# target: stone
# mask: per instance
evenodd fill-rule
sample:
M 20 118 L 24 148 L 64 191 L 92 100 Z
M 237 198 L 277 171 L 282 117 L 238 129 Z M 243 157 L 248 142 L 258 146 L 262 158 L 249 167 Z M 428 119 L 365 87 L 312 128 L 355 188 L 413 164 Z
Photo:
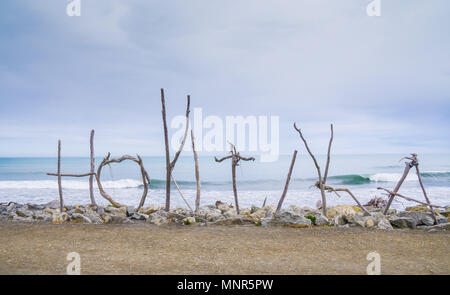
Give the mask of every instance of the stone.
M 60 206 L 59 200 L 54 200 L 52 201 L 47 203 L 43 205 L 44 207 L 52 209 L 58 209 Z
M 266 217 L 266 210 L 264 209 L 258 209 L 248 216 L 255 222 L 259 221 L 261 219 Z
M 133 216 L 134 215 L 136 211 L 134 206 L 130 206 L 126 207 L 126 216 L 129 217 Z
M 235 225 L 252 224 L 253 222 L 249 217 L 239 216 L 234 216 L 236 217 L 227 218 L 219 220 L 214 223 L 217 225 Z
M 419 205 L 415 206 L 407 207 L 406 206 L 405 211 L 414 212 L 431 212 L 428 206 L 422 205 Z
M 32 215 L 32 213 L 28 211 L 20 209 L 18 209 L 14 212 L 20 217 L 28 217 Z
M 406 217 L 392 216 L 389 220 L 389 221 L 393 227 L 402 228 L 408 228 L 415 229 L 417 225 L 416 221 L 415 219 L 410 217 Z
M 398 215 L 400 217 L 406 217 L 414 219 L 416 223 L 416 225 L 426 225 L 430 226 L 434 224 L 434 220 L 432 215 L 433 214 L 428 212 L 412 211 L 402 211 L 404 212 L 399 212 Z
M 333 218 L 338 215 L 343 214 L 347 216 L 353 216 L 357 213 L 362 211 L 361 210 L 359 207 L 351 205 L 337 205 L 327 209 L 327 217 L 329 218 Z
M 320 213 L 317 213 L 314 215 L 315 219 L 315 225 L 320 226 L 326 225 L 329 224 L 329 221 L 327 217 Z
M 393 228 L 391 224 L 387 218 L 383 217 L 378 220 L 376 228 L 383 230 L 393 230 Z
M 112 223 L 112 216 L 110 214 L 106 213 L 102 215 L 101 216 L 101 217 L 103 221 L 103 223 Z
M 97 214 L 101 215 L 100 216 L 106 213 L 105 212 L 105 211 L 103 207 L 99 206 L 98 205 L 96 212 L 97 210 Z
M 219 209 L 220 210 L 222 214 L 226 212 L 231 210 L 232 208 L 233 207 L 229 205 L 224 203 L 220 203 L 222 204 L 218 204 L 217 209 Z
M 294 224 L 308 225 L 308 226 L 312 224 L 311 220 L 306 218 L 305 216 L 297 213 L 291 210 L 282 210 L 278 213 L 275 213 L 272 218 L 270 223 L 273 225 L 277 225 Z
M 148 215 L 143 214 L 139 213 L 137 213 L 137 212 L 133 214 L 130 218 L 133 220 L 142 220 L 144 221 L 148 219 Z
M 446 223 L 448 222 L 448 218 L 440 215 L 438 215 L 437 217 L 436 215 L 437 223 L 440 224 Z
M 74 209 L 74 213 L 83 214 L 85 213 L 85 210 L 81 208 L 77 207 L 79 208 L 76 208 Z
M 147 215 L 149 215 L 157 211 L 162 209 L 162 206 L 154 205 L 155 204 L 150 204 L 149 206 L 142 208 L 142 212 L 140 213 L 143 213 Z
M 59 224 L 66 223 L 70 221 L 70 218 L 68 214 L 64 212 L 60 213 L 53 213 L 52 218 L 52 223 L 55 224 Z
M 127 219 L 125 216 L 121 215 L 110 215 L 110 220 L 109 223 L 115 224 L 119 224 L 126 223 Z M 104 221 L 109 220 L 109 218 L 105 217 Z
M 369 218 L 365 220 L 364 228 L 365 227 L 366 227 L 370 228 L 375 226 L 375 223 L 373 219 Z
M 71 223 L 92 223 L 92 221 L 87 217 L 81 214 L 77 213 L 73 213 L 71 217 Z
M 203 206 L 202 208 L 201 206 L 196 214 L 196 215 L 210 222 L 214 222 L 220 219 L 222 219 L 224 218 L 220 210 L 219 210 L 214 207 L 211 208 L 210 206 Z
M 345 215 L 346 214 L 341 214 L 334 217 L 334 224 L 338 226 L 342 226 L 346 224 L 347 224 L 347 219 Z
M 184 219 L 183 222 L 184 225 L 189 225 L 194 224 L 196 223 L 196 219 L 193 217 L 188 217 Z

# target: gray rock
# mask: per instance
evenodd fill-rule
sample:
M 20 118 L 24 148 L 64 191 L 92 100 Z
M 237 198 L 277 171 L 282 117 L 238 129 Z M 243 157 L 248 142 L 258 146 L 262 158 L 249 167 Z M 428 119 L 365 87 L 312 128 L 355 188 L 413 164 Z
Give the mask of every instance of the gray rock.
M 18 215 L 16 216 L 23 217 L 28 217 L 32 216 L 32 212 L 26 210 L 20 209 L 18 209 L 14 212 Z
M 119 215 L 111 215 L 111 219 L 110 223 L 117 224 L 119 224 L 126 223 L 127 219 L 125 216 Z
M 81 214 L 77 213 L 73 213 L 71 217 L 71 220 L 76 222 L 91 223 L 92 223 L 91 219 L 90 219 L 87 217 Z
M 60 205 L 59 200 L 54 200 L 45 204 L 42 205 L 46 208 L 55 209 L 56 209 L 60 207 Z
M 315 216 L 315 225 L 320 226 L 324 225 L 329 224 L 329 221 L 327 217 L 320 213 L 317 213 Z
M 213 206 L 202 206 L 204 207 L 200 207 L 198 212 L 196 215 L 201 218 L 205 219 L 210 222 L 214 222 L 220 219 L 222 219 L 224 218 L 219 209 L 217 209 Z
M 417 225 L 417 223 L 415 219 L 410 217 L 404 217 L 392 216 L 389 220 L 389 221 L 393 227 L 400 228 L 408 228 L 415 229 Z
M 126 209 L 126 215 L 129 217 L 131 217 L 136 211 L 134 207 L 132 206 L 128 206 Z
M 378 218 L 377 226 L 375 226 L 379 229 L 386 230 L 393 230 L 393 228 L 391 224 L 388 219 L 384 218 L 380 218 L 379 220 Z
M 248 217 L 246 216 L 234 216 L 236 217 L 232 217 L 219 220 L 214 223 L 217 225 L 238 225 L 251 224 L 255 223 Z
M 139 213 L 137 213 L 137 212 L 133 214 L 130 218 L 133 220 L 142 220 L 144 221 L 148 219 L 148 215 L 143 214 Z
M 97 208 L 97 213 L 100 215 L 104 215 L 105 213 L 105 211 L 103 207 L 99 206 Z
M 292 210 L 281 210 L 281 212 L 277 213 L 274 214 L 270 222 L 271 225 L 283 225 L 287 224 L 298 225 L 310 225 L 312 224 L 311 220 L 306 218 L 304 215 L 300 214 L 297 213 Z
M 41 210 L 45 209 L 45 206 L 43 205 L 34 204 L 28 203 L 27 205 L 27 209 L 30 210 Z
M 448 223 L 448 219 L 446 217 L 442 216 L 436 216 L 437 222 L 439 224 L 441 224 Z
M 414 219 L 416 223 L 416 225 L 426 225 L 430 226 L 434 224 L 434 220 L 431 212 L 423 212 L 407 211 L 403 211 L 398 213 L 399 218 L 400 217 L 406 217 Z
M 335 216 L 334 219 L 334 224 L 338 226 L 342 226 L 348 223 L 348 221 L 346 215 L 342 214 Z

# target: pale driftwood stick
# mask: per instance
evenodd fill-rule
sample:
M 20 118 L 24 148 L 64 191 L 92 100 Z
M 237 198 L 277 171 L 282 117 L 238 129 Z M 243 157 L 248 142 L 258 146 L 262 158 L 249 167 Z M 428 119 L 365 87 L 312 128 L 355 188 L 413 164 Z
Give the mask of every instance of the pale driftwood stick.
M 320 167 L 315 157 L 311 151 L 300 129 L 297 128 L 296 123 L 294 123 L 294 128 L 299 134 L 305 146 L 315 165 L 318 175 L 319 180 L 318 181 L 318 186 L 321 192 L 322 202 L 322 212 L 324 216 L 327 216 L 326 199 L 325 192 L 323 186 L 322 176 L 321 174 Z
M 191 131 L 191 137 L 192 147 L 195 165 L 195 169 L 196 185 L 196 190 L 195 211 L 198 212 L 200 205 L 200 194 L 201 188 L 199 172 L 198 157 L 197 152 L 195 146 L 195 139 L 194 134 L 192 128 Z
M 221 162 L 227 159 L 232 159 L 232 177 L 233 191 L 235 200 L 236 210 L 239 215 L 240 212 L 237 192 L 236 177 L 236 166 L 240 165 L 238 164 L 240 160 L 249 161 L 253 161 L 256 159 L 252 157 L 247 158 L 240 156 L 240 154 L 236 151 L 236 147 L 231 143 L 230 142 L 231 150 L 231 155 L 223 157 L 224 158 L 219 159 L 215 156 L 215 161 L 217 162 Z
M 84 177 L 88 176 L 95 175 L 95 173 L 86 173 L 84 174 L 60 174 L 61 177 Z M 58 173 L 45 173 L 49 176 L 58 176 Z
M 396 194 L 400 188 L 402 184 L 406 178 L 409 172 L 412 167 L 412 163 L 408 162 L 405 162 L 405 168 L 403 174 L 393 191 L 393 194 L 390 195 L 385 209 L 384 211 L 384 215 L 386 215 L 391 204 Z
M 161 97 L 162 111 L 162 115 L 164 131 L 165 152 L 166 160 L 166 197 L 165 210 L 168 211 L 170 210 L 170 199 L 171 179 L 171 166 L 169 149 L 168 136 L 168 132 L 166 118 L 165 100 L 164 95 L 164 90 L 165 89 L 161 88 Z
M 262 207 L 263 209 L 266 205 L 267 197 L 265 197 Z
M 103 160 L 100 164 L 97 170 L 96 177 L 98 187 L 101 195 L 110 202 L 113 206 L 118 207 L 125 206 L 113 200 L 104 190 L 101 183 L 101 171 L 103 167 L 109 164 L 114 163 L 119 163 L 123 161 L 128 160 L 132 161 L 138 164 L 141 168 L 141 172 L 144 188 L 140 203 L 136 210 L 138 210 L 144 205 L 145 201 L 148 191 L 148 186 L 150 183 L 150 179 L 147 172 L 144 167 L 142 159 L 138 154 L 136 158 L 129 155 L 125 155 L 119 158 L 110 159 L 110 153 L 109 153 Z
M 181 197 L 191 212 L 193 212 L 192 208 L 189 204 L 187 200 L 186 200 L 177 183 L 173 175 L 174 174 L 171 174 L 171 178 L 177 189 Z
M 231 156 L 226 156 L 220 159 L 219 160 L 216 156 L 215 159 L 216 162 L 221 162 L 227 159 L 229 159 L 233 157 L 233 155 L 229 155 Z
M 186 140 L 189 127 L 190 100 L 190 95 L 187 95 L 186 118 L 186 126 L 184 136 L 180 146 L 171 163 L 170 158 L 168 138 L 168 133 L 166 117 L 165 99 L 164 94 L 164 90 L 162 87 L 161 89 L 162 116 L 163 119 L 164 133 L 165 146 L 166 160 L 166 199 L 165 210 L 168 211 L 170 210 L 170 188 L 171 174 L 174 168 L 179 156 L 183 149 Z
M 427 203 L 430 208 L 435 224 L 438 224 L 436 216 L 432 205 L 428 197 L 423 183 L 422 180 L 418 164 L 417 162 L 416 168 L 418 179 L 423 192 L 425 198 Z
M 108 154 L 103 160 L 100 164 L 97 169 L 96 177 L 97 183 L 98 188 L 101 195 L 103 197 L 107 200 L 115 207 L 122 207 L 125 206 L 113 200 L 104 190 L 102 186 L 100 178 L 101 178 L 101 170 L 103 166 L 107 165 L 108 160 L 109 162 L 110 153 L 108 153 Z
M 283 202 L 287 193 L 293 169 L 296 159 L 297 154 L 297 150 L 294 150 L 294 153 L 291 162 L 285 185 L 284 189 L 279 201 L 276 211 L 276 213 L 279 213 L 281 209 L 282 205 Z
M 392 195 L 397 196 L 406 200 L 419 203 L 420 204 L 427 206 L 431 206 L 437 208 L 445 208 L 445 206 L 440 206 L 427 203 L 411 198 L 398 193 L 394 193 L 394 192 L 384 188 L 380 187 L 376 188 L 379 190 L 383 190 L 387 192 L 389 194 L 387 195 Z
M 369 211 L 363 206 L 352 192 L 347 188 L 336 188 L 329 186 L 324 186 L 324 189 L 328 191 L 329 192 L 335 192 L 337 195 L 337 192 L 345 192 L 349 194 L 354 200 L 357 204 L 363 211 L 365 213 L 368 215 L 371 215 Z
M 64 208 L 63 196 L 61 180 L 61 140 L 58 140 L 58 157 L 57 164 L 58 188 L 60 200 L 60 213 L 62 213 Z
M 91 203 L 93 206 L 97 206 L 94 196 L 94 192 L 93 183 L 95 171 L 95 163 L 94 144 L 94 139 L 95 131 L 91 129 L 90 140 L 90 169 L 89 184 L 89 188 Z
M 171 169 L 173 170 L 174 167 L 179 156 L 182 151 L 185 144 L 188 132 L 189 127 L 189 123 L 190 105 L 190 95 L 187 95 L 187 99 L 186 114 L 185 113 L 186 119 L 185 130 L 183 138 L 180 146 L 171 163 Z
M 136 210 L 139 211 L 139 209 L 143 207 L 145 203 L 146 198 L 148 191 L 148 186 L 150 183 L 150 179 L 147 172 L 144 167 L 142 158 L 138 155 L 137 156 L 139 163 L 138 163 L 140 167 L 142 179 L 144 186 L 144 190 L 142 195 L 141 200 Z
M 236 168 L 238 161 L 235 157 L 233 157 L 232 162 L 232 181 L 233 191 L 235 202 L 235 203 L 237 214 L 241 214 L 240 213 L 238 198 L 237 192 L 236 175 Z
M 331 152 L 331 148 L 333 140 L 334 135 L 333 124 L 331 124 L 331 134 L 329 143 L 328 147 L 327 158 L 326 166 L 324 174 L 323 183 L 325 185 L 327 180 L 329 168 L 330 161 L 331 155 L 330 157 Z

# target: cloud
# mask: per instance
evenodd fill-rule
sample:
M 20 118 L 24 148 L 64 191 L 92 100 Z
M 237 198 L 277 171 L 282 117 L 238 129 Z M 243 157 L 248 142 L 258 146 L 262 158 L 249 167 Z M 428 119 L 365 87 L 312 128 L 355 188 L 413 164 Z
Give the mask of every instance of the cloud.
M 82 1 L 82 16 L 78 18 L 65 15 L 65 1 L 7 1 L 0 13 L 0 125 L 0 155 L 33 153 L 39 155 L 45 153 L 56 137 L 67 136 L 68 143 L 74 143 L 70 153 L 77 154 L 76 138 L 85 138 L 91 128 L 95 128 L 99 136 L 105 136 L 104 145 L 111 144 L 131 153 L 136 150 L 151 154 L 162 153 L 162 132 L 159 93 L 161 86 L 166 89 L 169 118 L 183 113 L 185 94 L 191 94 L 193 107 L 203 107 L 205 115 L 280 115 L 281 151 L 287 154 L 299 144 L 291 125 L 294 120 L 303 125 L 318 151 L 326 147 L 330 121 L 334 123 L 338 135 L 336 152 L 349 153 L 378 152 L 402 152 L 415 145 L 425 152 L 446 151 L 449 141 L 450 82 L 447 73 L 450 66 L 449 21 L 445 13 L 449 5 L 446 1 L 435 1 L 432 5 L 423 1 L 410 1 L 407 6 L 399 2 L 383 1 L 382 17 L 368 17 L 365 13 L 365 1 L 228 1 L 226 5 L 218 1 L 126 1 L 110 0 Z M 23 138 L 33 138 L 33 152 L 22 145 Z

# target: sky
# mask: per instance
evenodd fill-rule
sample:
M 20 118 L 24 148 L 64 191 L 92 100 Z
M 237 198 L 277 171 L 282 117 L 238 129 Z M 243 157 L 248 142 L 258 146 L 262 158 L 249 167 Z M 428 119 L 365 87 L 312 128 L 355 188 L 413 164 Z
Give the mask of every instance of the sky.
M 202 108 L 204 116 L 280 116 L 280 153 L 291 154 L 294 149 L 305 151 L 292 124 L 297 121 L 315 154 L 326 153 L 329 136 L 329 124 L 333 122 L 335 132 L 333 151 L 338 154 L 392 153 L 448 153 L 450 142 L 450 4 L 447 0 L 421 1 L 381 0 L 381 16 L 370 17 L 365 13 L 370 0 L 337 1 L 333 0 L 255 0 L 241 1 L 193 0 L 187 1 L 81 0 L 81 16 L 69 17 L 66 13 L 67 0 L 2 0 L 0 4 L 0 157 L 40 157 L 55 156 L 58 138 L 62 140 L 63 156 L 89 156 L 89 130 L 96 130 L 95 153 L 164 155 L 163 129 L 161 115 L 160 89 L 165 88 L 169 123 L 173 117 L 184 113 L 187 94 L 191 95 L 191 107 Z M 168 128 L 172 135 L 177 129 Z

